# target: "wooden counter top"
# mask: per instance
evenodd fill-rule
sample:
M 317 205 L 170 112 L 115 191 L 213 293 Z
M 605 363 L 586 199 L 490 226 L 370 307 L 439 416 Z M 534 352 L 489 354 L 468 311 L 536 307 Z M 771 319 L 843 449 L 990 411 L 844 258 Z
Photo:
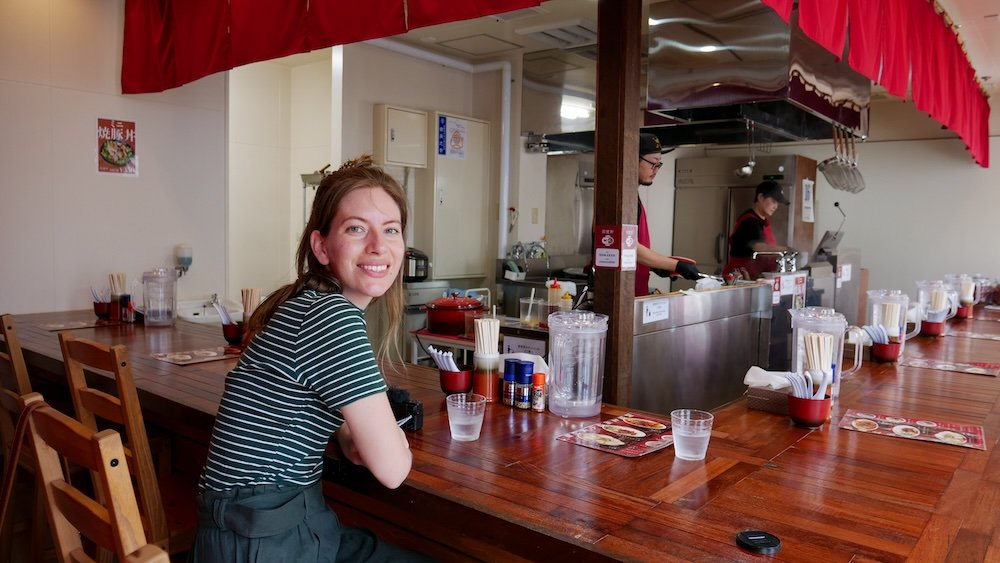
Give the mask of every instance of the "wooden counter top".
M 568 419 L 490 404 L 479 442 L 451 442 L 435 370 L 394 363 L 383 367 L 390 383 L 406 387 L 425 407 L 424 430 L 409 435 L 414 457 L 413 470 L 402 487 L 390 491 L 379 486 L 363 469 L 331 466 L 325 490 L 345 522 L 367 524 L 391 539 L 417 546 L 445 560 L 475 559 L 488 560 L 753 560 L 758 558 L 734 546 L 734 533 L 744 529 L 764 529 L 780 537 L 784 545 L 777 559 L 811 561 L 1000 560 L 1000 514 L 996 509 L 1000 488 L 1000 463 L 993 456 L 1000 430 L 1000 378 L 884 364 L 868 364 L 844 382 L 833 423 L 812 431 L 793 427 L 786 417 L 748 409 L 742 399 L 717 410 L 713 435 L 705 462 L 676 460 L 670 448 L 638 458 L 627 458 L 555 440 L 558 435 L 629 410 L 606 405 L 600 418 Z M 173 421 L 190 439 L 211 429 L 201 427 L 214 415 L 231 359 L 181 367 L 150 358 L 149 353 L 223 344 L 220 327 L 179 322 L 175 328 L 111 327 L 78 330 L 79 336 L 129 346 L 144 408 L 155 412 L 160 423 Z M 987 451 L 839 430 L 834 424 L 848 408 L 894 415 L 983 425 Z M 917 338 L 906 343 L 906 355 L 960 362 L 1000 363 L 1000 342 L 959 337 Z M 43 330 L 36 323 L 90 318 L 86 312 L 17 316 L 18 328 L 31 370 L 61 370 L 56 333 Z M 1000 321 L 963 320 L 961 329 L 1000 335 Z M 1000 313 L 976 311 L 977 316 L 1000 320 Z

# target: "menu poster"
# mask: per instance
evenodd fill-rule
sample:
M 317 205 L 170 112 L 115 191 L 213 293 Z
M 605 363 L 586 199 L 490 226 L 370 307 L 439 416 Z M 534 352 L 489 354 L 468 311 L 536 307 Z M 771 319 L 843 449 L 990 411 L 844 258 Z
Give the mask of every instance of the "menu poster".
M 135 122 L 104 118 L 97 118 L 97 169 L 99 173 L 107 173 L 137 177 L 136 130 Z
M 917 419 L 861 412 L 850 408 L 838 424 L 839 428 L 873 434 L 940 443 L 982 450 L 986 450 L 984 434 L 982 426 L 921 419 Z
M 637 457 L 672 446 L 673 442 L 670 422 L 632 413 L 627 413 L 618 417 L 582 428 L 573 432 L 557 436 L 558 440 L 612 453 L 626 457 Z
M 189 351 L 161 353 L 155 353 L 151 355 L 155 359 L 179 365 L 185 365 L 232 358 L 239 358 L 241 351 L 240 347 L 222 346 Z

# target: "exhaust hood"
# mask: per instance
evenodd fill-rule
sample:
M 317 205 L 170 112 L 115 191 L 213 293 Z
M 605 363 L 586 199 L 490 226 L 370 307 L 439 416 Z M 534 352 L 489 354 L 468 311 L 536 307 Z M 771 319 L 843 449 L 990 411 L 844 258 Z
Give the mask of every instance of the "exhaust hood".
M 758 0 L 666 0 L 649 6 L 649 34 L 643 131 L 657 133 L 664 145 L 747 144 L 748 123 L 753 131 L 753 143 L 770 143 L 832 138 L 833 123 L 858 136 L 867 136 L 871 82 L 800 32 L 794 12 L 791 26 Z M 578 151 L 593 147 L 593 132 L 545 134 L 550 151 Z

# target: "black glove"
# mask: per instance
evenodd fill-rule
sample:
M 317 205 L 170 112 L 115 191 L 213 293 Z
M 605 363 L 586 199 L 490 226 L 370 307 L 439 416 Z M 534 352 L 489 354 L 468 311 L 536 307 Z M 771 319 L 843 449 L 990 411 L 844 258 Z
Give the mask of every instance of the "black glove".
M 652 268 L 651 271 L 658 276 L 664 278 L 676 278 L 676 274 L 668 270 L 660 268 Z
M 684 261 L 678 261 L 676 272 L 688 280 L 697 280 L 701 277 L 699 271 L 695 265 Z

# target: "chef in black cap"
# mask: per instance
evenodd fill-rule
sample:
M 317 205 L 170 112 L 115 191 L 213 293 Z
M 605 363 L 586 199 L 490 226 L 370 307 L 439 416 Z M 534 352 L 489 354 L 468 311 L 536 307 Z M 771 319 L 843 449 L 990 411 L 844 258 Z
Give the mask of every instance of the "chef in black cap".
M 638 241 L 637 264 L 635 280 L 635 296 L 644 296 L 649 294 L 649 274 L 651 270 L 662 277 L 680 275 L 689 280 L 697 280 L 701 276 L 693 260 L 659 254 L 650 248 L 650 234 L 643 204 L 639 199 L 638 220 Z M 650 186 L 662 165 L 662 154 L 673 149 L 664 149 L 656 135 L 642 132 L 639 137 L 639 166 L 638 173 L 639 185 Z
M 742 268 L 746 270 L 751 279 L 756 279 L 764 272 L 777 271 L 776 261 L 770 256 L 752 258 L 754 252 L 787 251 L 789 247 L 777 244 L 771 228 L 770 218 L 780 205 L 789 205 L 789 201 L 784 194 L 782 186 L 774 181 L 767 180 L 760 183 L 756 188 L 753 206 L 738 216 L 729 238 L 729 258 L 722 275 L 727 276 L 735 270 Z

